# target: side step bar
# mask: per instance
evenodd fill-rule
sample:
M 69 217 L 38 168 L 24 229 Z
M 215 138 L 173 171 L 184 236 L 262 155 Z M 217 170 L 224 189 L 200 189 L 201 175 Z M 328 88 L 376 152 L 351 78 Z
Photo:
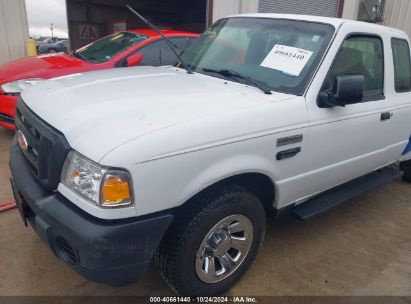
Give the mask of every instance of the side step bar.
M 391 167 L 387 167 L 376 171 L 327 191 L 292 209 L 291 212 L 295 217 L 301 220 L 306 220 L 334 208 L 343 203 L 359 195 L 394 179 L 401 177 L 403 173 L 399 170 Z

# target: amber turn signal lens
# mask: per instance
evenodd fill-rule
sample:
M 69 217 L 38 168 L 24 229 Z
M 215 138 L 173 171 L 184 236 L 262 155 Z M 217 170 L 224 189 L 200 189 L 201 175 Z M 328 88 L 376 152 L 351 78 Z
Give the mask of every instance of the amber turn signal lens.
M 77 171 L 73 171 L 71 175 L 72 178 L 75 178 L 80 176 L 80 173 Z
M 130 201 L 131 198 L 129 184 L 118 177 L 111 177 L 104 181 L 103 190 L 103 202 L 107 205 L 112 205 L 118 204 L 125 201 Z

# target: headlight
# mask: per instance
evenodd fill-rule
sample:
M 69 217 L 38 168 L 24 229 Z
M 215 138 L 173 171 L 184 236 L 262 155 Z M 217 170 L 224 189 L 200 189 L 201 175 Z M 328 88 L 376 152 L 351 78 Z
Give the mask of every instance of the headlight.
M 81 155 L 77 152 L 71 151 L 67 157 L 66 161 L 63 168 L 61 180 L 62 184 L 71 189 L 81 194 L 96 205 L 104 208 L 127 207 L 133 204 L 131 189 L 131 179 L 128 171 L 105 168 Z
M 8 94 L 16 94 L 20 93 L 25 89 L 30 86 L 42 81 L 44 81 L 44 79 L 38 78 L 30 78 L 32 79 L 27 79 L 19 80 L 7 83 L 0 86 L 3 91 Z

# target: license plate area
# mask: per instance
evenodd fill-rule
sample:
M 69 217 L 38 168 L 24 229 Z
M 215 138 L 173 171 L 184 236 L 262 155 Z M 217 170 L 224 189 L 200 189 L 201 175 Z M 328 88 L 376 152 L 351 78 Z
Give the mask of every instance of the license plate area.
M 16 203 L 18 209 L 21 217 L 26 228 L 28 226 L 27 222 L 27 218 L 28 214 L 27 209 L 28 207 L 24 200 L 16 188 L 12 180 L 10 180 L 13 193 Z

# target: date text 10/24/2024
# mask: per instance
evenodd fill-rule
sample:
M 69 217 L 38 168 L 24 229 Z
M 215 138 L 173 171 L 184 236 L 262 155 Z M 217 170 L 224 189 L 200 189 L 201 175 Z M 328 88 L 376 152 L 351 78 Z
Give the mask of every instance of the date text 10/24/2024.
M 150 303 L 258 303 L 257 298 L 253 297 L 241 297 L 243 296 L 227 297 L 223 296 L 221 297 L 150 297 Z

